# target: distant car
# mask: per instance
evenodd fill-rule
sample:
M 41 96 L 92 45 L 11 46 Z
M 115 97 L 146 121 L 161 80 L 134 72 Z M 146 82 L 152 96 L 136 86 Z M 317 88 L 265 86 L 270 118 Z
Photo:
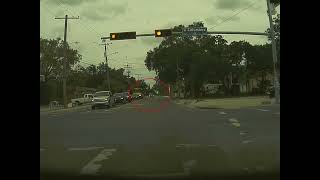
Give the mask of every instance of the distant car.
M 95 93 L 94 96 L 93 101 L 92 99 L 93 104 L 92 105 L 92 109 L 94 109 L 98 107 L 107 107 L 109 108 L 113 106 L 115 100 L 114 99 L 114 95 L 113 97 L 111 91 L 99 91 Z
M 143 97 L 142 93 L 133 93 L 132 97 L 134 98 L 132 99 L 142 99 Z
M 132 97 L 129 92 L 124 92 L 122 93 L 124 98 L 125 98 L 127 102 L 131 102 L 132 101 Z
M 115 103 L 126 103 L 127 102 L 126 98 L 123 93 L 116 93 L 112 96 L 114 96 Z

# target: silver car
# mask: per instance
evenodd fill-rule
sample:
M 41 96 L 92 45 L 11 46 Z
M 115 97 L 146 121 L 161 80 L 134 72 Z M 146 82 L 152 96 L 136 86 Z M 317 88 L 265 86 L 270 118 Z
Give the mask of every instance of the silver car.
M 94 97 L 92 101 L 92 109 L 96 109 L 98 107 L 105 107 L 109 108 L 113 106 L 114 102 L 114 99 L 111 92 L 109 91 L 99 91 L 94 94 Z

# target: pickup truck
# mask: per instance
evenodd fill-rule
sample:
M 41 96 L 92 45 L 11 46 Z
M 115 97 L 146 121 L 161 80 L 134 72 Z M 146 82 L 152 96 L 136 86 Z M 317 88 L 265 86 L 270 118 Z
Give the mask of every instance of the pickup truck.
M 98 107 L 107 107 L 109 108 L 113 106 L 115 102 L 115 99 L 111 92 L 112 91 L 99 91 L 94 94 L 94 97 L 92 101 L 93 102 L 92 105 L 92 109 L 96 109 Z
M 93 96 L 94 98 L 93 94 L 83 94 L 85 95 L 81 98 L 71 99 L 72 104 L 77 106 L 78 105 L 84 104 L 87 103 L 92 102 Z

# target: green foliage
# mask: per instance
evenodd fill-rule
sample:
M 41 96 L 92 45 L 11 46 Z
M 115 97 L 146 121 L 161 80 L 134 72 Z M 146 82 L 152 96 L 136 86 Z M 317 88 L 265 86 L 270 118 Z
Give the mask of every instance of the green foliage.
M 164 39 L 159 46 L 147 52 L 145 63 L 148 69 L 149 70 L 155 70 L 160 79 L 169 84 L 174 84 L 179 80 L 184 79 L 185 83 L 185 90 L 190 93 L 194 97 L 199 97 L 201 86 L 205 83 L 221 83 L 225 84 L 225 92 L 231 91 L 228 78 L 230 73 L 240 81 L 244 82 L 251 76 L 257 76 L 262 73 L 272 72 L 272 64 L 271 47 L 269 44 L 261 45 L 252 45 L 246 41 L 232 42 L 230 44 L 221 36 L 199 36 L 195 37 L 183 36 L 173 36 L 164 38 Z M 195 22 L 188 27 L 203 27 L 203 22 Z M 181 31 L 186 26 L 181 25 L 173 27 L 173 31 Z

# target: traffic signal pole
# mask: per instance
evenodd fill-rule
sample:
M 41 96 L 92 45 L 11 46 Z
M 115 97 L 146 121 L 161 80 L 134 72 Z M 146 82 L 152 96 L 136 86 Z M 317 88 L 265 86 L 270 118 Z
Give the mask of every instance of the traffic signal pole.
M 270 32 L 272 44 L 272 48 L 273 64 L 274 78 L 274 82 L 275 96 L 276 104 L 279 104 L 280 102 L 280 85 L 278 79 L 276 64 L 277 62 L 277 54 L 275 38 L 274 32 L 273 19 L 272 21 L 271 5 L 270 0 L 267 0 L 268 15 L 269 19 L 270 27 Z

